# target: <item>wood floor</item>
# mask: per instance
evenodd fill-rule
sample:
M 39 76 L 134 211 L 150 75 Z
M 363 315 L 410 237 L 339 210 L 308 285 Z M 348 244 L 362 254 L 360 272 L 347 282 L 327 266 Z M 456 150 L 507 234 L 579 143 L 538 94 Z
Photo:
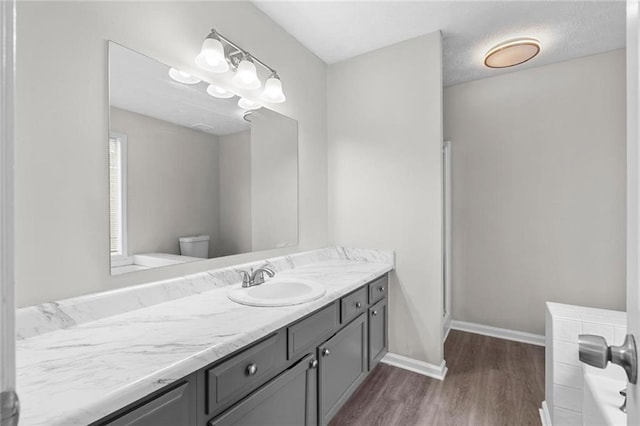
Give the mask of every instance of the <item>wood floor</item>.
M 356 425 L 361 426 L 382 425 L 386 426 L 435 425 L 479 425 L 496 426 L 541 425 L 538 410 L 544 397 L 544 348 L 536 346 L 452 330 L 445 344 L 445 358 L 449 369 L 445 380 L 441 381 L 383 364 L 378 365 L 362 385 L 333 419 L 330 426 Z

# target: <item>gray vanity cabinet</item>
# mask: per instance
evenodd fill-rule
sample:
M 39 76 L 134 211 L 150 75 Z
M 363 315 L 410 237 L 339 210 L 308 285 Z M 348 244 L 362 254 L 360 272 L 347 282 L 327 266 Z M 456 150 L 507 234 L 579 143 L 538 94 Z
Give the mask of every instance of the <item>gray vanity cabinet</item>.
M 260 425 L 297 426 L 311 426 L 316 424 L 317 418 L 317 377 L 316 372 L 317 362 L 314 354 L 309 354 L 300 361 L 254 393 L 249 396 L 217 418 L 210 421 L 207 426 L 256 426 Z
M 265 383 L 284 369 L 286 360 L 286 335 L 282 329 L 246 349 L 213 367 L 205 370 L 204 375 L 204 380 L 206 384 L 205 410 L 207 415 L 216 415 Z
M 196 424 L 196 408 L 195 403 L 196 381 L 193 375 L 157 395 L 151 397 L 134 408 L 128 411 L 124 410 L 109 417 L 115 419 L 97 423 L 100 425 L 109 426 L 192 426 Z
M 318 394 L 319 424 L 326 425 L 342 406 L 365 377 L 368 371 L 367 342 L 367 315 L 362 314 L 327 341 L 318 347 L 319 368 L 318 373 Z
M 387 303 L 387 299 L 384 298 L 368 309 L 369 320 L 368 329 L 368 343 L 369 347 L 368 354 L 368 368 L 370 372 L 384 356 L 387 352 L 388 344 L 387 323 L 388 319 Z
M 387 304 L 388 282 L 385 274 L 323 307 L 208 366 L 102 419 L 90 426 L 206 426 L 293 425 L 298 426 L 327 425 L 387 351 L 387 327 L 388 315 Z

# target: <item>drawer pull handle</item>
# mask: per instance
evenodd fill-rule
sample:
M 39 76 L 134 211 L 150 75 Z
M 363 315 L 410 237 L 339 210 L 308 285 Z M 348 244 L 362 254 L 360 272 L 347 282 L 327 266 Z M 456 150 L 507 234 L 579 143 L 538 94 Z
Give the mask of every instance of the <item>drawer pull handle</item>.
M 324 348 L 322 351 L 322 355 L 326 357 L 327 356 L 330 354 L 330 350 L 328 348 Z
M 383 292 L 385 288 L 383 286 L 379 286 L 381 287 L 378 287 L 378 290 L 381 292 Z
M 377 310 L 373 310 L 375 311 L 372 311 L 372 316 L 377 316 L 378 313 Z
M 310 362 L 310 368 L 313 369 L 317 368 L 318 364 L 318 360 L 314 359 Z
M 355 305 L 356 308 L 359 309 L 362 307 L 362 303 L 360 302 L 356 302 Z
M 256 374 L 258 370 L 258 368 L 256 364 L 254 363 L 249 365 L 248 365 L 246 369 L 246 373 L 248 376 L 252 376 Z

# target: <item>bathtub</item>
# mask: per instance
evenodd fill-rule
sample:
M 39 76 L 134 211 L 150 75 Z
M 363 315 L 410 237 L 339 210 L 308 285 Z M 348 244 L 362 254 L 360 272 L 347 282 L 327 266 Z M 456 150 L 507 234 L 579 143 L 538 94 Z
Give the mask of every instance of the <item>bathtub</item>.
M 625 398 L 618 393 L 627 386 L 627 380 L 623 369 L 615 365 L 610 365 L 605 369 L 599 369 L 584 364 L 583 371 L 584 386 L 583 391 L 583 425 L 596 426 L 627 426 L 627 415 L 619 409 Z
M 205 260 L 202 258 L 193 257 L 163 253 L 144 253 L 142 254 L 137 254 L 133 256 L 133 264 L 136 265 L 147 268 L 152 267 L 157 267 L 177 264 Z

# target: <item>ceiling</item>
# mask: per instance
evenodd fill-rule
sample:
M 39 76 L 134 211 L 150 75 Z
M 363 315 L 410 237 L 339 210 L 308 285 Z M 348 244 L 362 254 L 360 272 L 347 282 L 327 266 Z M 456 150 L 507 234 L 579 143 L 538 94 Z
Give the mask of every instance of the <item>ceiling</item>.
M 443 67 L 444 85 L 448 86 L 513 71 L 514 69 L 495 70 L 483 67 L 483 55 L 493 46 L 504 40 L 525 36 L 537 38 L 543 46 L 539 56 L 515 69 L 519 70 L 625 47 L 625 0 L 607 1 L 431 1 L 364 1 L 346 2 L 324 1 L 276 1 L 254 0 L 254 4 L 325 62 L 331 64 L 386 46 L 439 30 L 443 36 Z
M 245 111 L 237 106 L 238 98 L 222 99 L 214 98 L 206 93 L 207 83 L 203 82 L 192 85 L 183 84 L 173 80 L 168 76 L 169 66 L 115 43 L 111 42 L 109 46 L 109 74 L 110 106 L 116 107 L 179 125 L 215 135 L 227 135 L 249 129 L 251 125 L 242 118 Z

